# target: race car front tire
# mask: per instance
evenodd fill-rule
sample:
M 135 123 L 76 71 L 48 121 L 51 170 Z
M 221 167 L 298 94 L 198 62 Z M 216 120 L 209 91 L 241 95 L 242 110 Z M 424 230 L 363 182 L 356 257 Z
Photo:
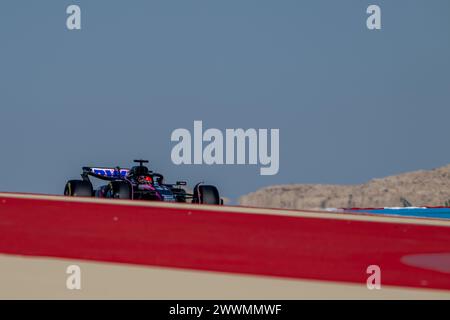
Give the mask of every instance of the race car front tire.
M 194 193 L 194 197 L 193 202 L 196 203 L 215 205 L 220 205 L 221 203 L 221 199 L 220 199 L 218 190 L 215 186 L 211 185 L 200 185 L 195 188 Z
M 64 195 L 68 196 L 85 197 L 89 197 L 93 196 L 93 189 L 92 185 L 89 181 L 79 180 L 71 180 L 66 183 L 66 184 L 64 192 Z

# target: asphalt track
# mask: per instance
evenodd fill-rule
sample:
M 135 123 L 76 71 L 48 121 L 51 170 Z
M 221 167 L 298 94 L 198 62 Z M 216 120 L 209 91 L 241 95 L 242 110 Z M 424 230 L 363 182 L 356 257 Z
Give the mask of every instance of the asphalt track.
M 136 201 L 127 201 L 0 193 L 0 298 L 182 298 L 186 299 L 209 298 L 326 298 L 450 298 L 450 220 L 422 219 L 336 213 L 231 207 L 220 207 Z M 70 263 L 82 266 L 82 291 L 70 291 L 65 288 L 65 269 Z M 366 270 L 369 265 L 378 265 L 381 269 L 382 290 L 368 290 L 366 286 L 367 275 Z

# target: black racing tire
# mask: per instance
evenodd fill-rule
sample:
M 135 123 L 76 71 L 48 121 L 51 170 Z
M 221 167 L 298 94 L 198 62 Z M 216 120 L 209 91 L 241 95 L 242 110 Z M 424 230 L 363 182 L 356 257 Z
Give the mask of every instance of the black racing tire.
M 194 189 L 194 202 L 203 204 L 216 205 L 220 205 L 221 201 L 218 190 L 215 186 L 211 185 L 200 185 Z
M 111 183 L 112 193 L 112 197 L 118 199 L 131 199 L 131 187 L 129 183 L 125 181 L 112 181 Z
M 93 195 L 93 188 L 91 182 L 82 180 L 71 180 L 66 183 L 66 184 L 64 192 L 64 195 L 68 196 L 83 197 L 92 197 Z

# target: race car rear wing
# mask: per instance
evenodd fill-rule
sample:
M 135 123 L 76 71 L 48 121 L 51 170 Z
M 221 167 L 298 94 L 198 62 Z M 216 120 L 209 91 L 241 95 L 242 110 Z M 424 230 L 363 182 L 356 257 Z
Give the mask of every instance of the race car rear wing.
M 99 179 L 111 181 L 111 180 L 115 180 L 123 178 L 129 173 L 130 169 L 117 167 L 117 168 L 94 167 L 82 167 L 83 171 L 82 175 L 83 179 L 85 179 L 89 176 L 91 176 Z

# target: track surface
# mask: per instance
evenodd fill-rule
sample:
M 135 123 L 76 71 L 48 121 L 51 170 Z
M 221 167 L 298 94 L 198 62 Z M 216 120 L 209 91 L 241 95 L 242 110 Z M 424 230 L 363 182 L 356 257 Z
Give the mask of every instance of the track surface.
M 422 289 L 401 288 L 383 285 L 381 290 L 368 290 L 365 284 L 357 284 L 338 282 L 303 280 L 212 272 L 120 264 L 92 262 L 52 258 L 21 257 L 0 254 L 0 299 L 140 299 L 406 299 L 450 299 L 450 291 Z M 66 268 L 71 265 L 78 265 L 81 269 L 81 290 L 68 290 L 65 286 L 67 277 Z
M 380 218 L 368 216 L 363 219 L 357 216 L 319 213 L 236 208 L 220 208 L 189 205 L 172 205 L 123 201 L 78 200 L 73 198 L 0 194 L 0 253 L 7 254 L 65 258 L 195 270 L 216 271 L 234 274 L 246 274 L 276 277 L 365 284 L 368 276 L 366 270 L 369 265 L 381 266 L 383 285 L 450 290 L 450 228 L 448 223 L 434 220 Z

